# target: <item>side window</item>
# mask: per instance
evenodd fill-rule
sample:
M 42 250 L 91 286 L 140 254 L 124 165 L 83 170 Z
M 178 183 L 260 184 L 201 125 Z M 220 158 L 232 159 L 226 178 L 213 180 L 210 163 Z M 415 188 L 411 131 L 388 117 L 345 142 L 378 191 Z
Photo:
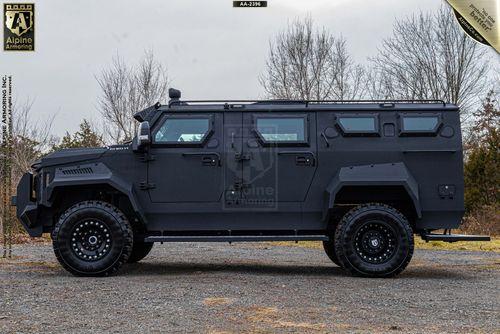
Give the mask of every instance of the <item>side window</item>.
M 279 144 L 307 144 L 307 120 L 306 116 L 292 117 L 264 117 L 258 116 L 255 120 L 255 129 L 262 142 L 270 144 L 274 143 Z
M 344 135 L 356 135 L 360 136 L 367 135 L 378 135 L 379 133 L 378 118 L 374 115 L 339 115 L 338 118 L 338 125 L 340 129 Z
M 427 115 L 411 114 L 402 114 L 401 117 L 401 135 L 435 135 L 441 124 L 441 120 L 440 115 L 436 114 Z
M 176 145 L 191 144 L 202 144 L 207 138 L 211 131 L 211 121 L 210 117 L 194 117 L 172 116 L 166 116 L 162 121 L 161 126 L 153 133 L 154 143 L 163 144 L 172 144 Z

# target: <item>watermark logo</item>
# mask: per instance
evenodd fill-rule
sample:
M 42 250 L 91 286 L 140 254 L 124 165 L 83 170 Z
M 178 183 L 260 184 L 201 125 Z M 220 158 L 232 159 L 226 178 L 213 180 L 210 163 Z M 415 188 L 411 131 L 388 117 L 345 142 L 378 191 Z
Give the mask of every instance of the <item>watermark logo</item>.
M 35 33 L 35 4 L 7 3 L 4 6 L 4 51 L 34 51 Z
M 275 147 L 261 147 L 253 130 L 247 126 L 237 125 L 232 125 L 225 125 L 225 132 L 229 140 L 227 149 L 228 153 L 225 169 L 225 178 L 227 185 L 225 193 L 224 209 L 229 210 L 237 210 L 272 211 L 277 209 L 278 183 L 278 162 Z

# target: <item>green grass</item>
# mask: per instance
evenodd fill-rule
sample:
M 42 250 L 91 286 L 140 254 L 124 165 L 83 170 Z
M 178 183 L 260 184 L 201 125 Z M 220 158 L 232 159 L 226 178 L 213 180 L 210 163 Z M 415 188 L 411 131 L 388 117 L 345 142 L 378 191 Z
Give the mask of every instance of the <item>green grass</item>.
M 500 252 L 500 237 L 492 237 L 492 240 L 489 242 L 464 242 L 466 241 L 450 243 L 439 241 L 434 241 L 426 242 L 419 237 L 415 237 L 415 248 L 418 249 L 452 250 L 479 251 L 485 251 Z M 315 241 L 302 241 L 297 243 L 293 242 L 271 242 L 268 244 L 279 246 L 283 246 L 298 247 L 322 249 L 322 245 L 321 242 Z

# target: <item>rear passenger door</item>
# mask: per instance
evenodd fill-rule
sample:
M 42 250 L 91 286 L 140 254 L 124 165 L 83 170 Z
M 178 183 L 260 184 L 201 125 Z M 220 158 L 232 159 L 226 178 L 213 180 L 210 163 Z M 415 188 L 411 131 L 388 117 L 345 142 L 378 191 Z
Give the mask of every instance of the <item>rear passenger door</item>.
M 151 159 L 148 163 L 148 183 L 144 186 L 149 189 L 150 198 L 152 202 L 176 203 L 187 202 L 219 202 L 223 191 L 223 178 L 222 157 L 223 153 L 222 136 L 222 115 L 218 113 L 168 113 L 163 115 L 153 129 L 152 136 Z
M 315 113 L 280 112 L 272 113 L 249 113 L 243 113 L 242 168 L 242 197 L 243 205 L 252 208 L 273 208 L 281 202 L 303 202 L 306 197 L 317 166 L 316 155 L 316 128 Z

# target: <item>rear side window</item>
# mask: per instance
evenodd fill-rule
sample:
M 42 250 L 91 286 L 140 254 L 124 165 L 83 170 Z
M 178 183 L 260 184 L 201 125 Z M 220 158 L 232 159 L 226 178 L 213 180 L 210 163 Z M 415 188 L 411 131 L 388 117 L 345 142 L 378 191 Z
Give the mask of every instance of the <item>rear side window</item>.
M 264 142 L 271 143 L 302 143 L 306 142 L 306 117 L 256 117 L 256 129 L 259 136 Z
M 366 115 L 343 115 L 338 117 L 338 125 L 340 129 L 344 135 L 361 135 L 359 136 L 368 135 L 378 135 L 379 131 L 378 126 L 378 120 L 376 116 Z
M 164 119 L 163 123 L 154 135 L 154 141 L 157 143 L 175 143 L 179 144 L 186 143 L 201 143 L 208 134 L 210 130 L 210 118 L 167 118 Z
M 419 134 L 426 135 L 431 135 L 436 134 L 441 124 L 441 120 L 440 115 L 423 115 L 407 114 L 405 115 L 401 115 L 401 134 L 406 135 L 412 135 L 410 134 L 419 135 Z

